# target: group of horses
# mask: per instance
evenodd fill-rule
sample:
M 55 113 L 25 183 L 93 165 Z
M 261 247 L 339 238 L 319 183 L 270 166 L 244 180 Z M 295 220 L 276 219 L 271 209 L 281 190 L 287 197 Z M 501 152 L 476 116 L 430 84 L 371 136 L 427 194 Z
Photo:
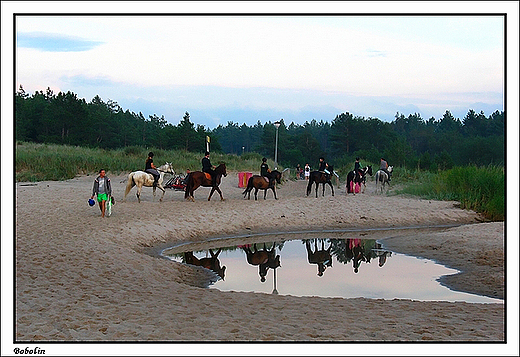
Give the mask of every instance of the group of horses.
M 209 202 L 215 190 L 219 193 L 221 200 L 225 200 L 219 187 L 223 176 L 227 176 L 226 165 L 222 162 L 214 169 L 215 177 L 214 182 L 210 175 L 201 171 L 197 171 L 189 173 L 186 179 L 185 199 L 194 201 L 194 191 L 199 187 L 212 187 L 208 199 Z M 155 187 L 154 184 L 154 176 L 143 171 L 136 171 L 129 174 L 123 201 L 125 201 L 128 194 L 133 187 L 137 185 L 137 194 L 138 202 L 141 202 L 140 198 L 142 187 L 153 187 L 153 195 L 155 199 L 156 187 L 163 191 L 159 201 L 162 201 L 165 193 L 165 189 L 162 184 L 166 173 L 175 174 L 172 164 L 167 162 L 156 169 L 160 175 Z M 254 195 L 256 201 L 258 190 L 264 190 L 264 198 L 265 200 L 268 189 L 272 189 L 275 199 L 277 199 L 276 190 L 276 183 L 281 183 L 281 179 L 282 173 L 276 170 L 272 170 L 269 178 L 258 175 L 254 175 L 249 178 L 246 188 L 242 194 L 250 199 L 251 191 L 255 189 Z M 333 172 L 333 168 L 330 164 L 328 168 L 329 173 L 321 171 L 314 171 L 310 172 L 307 188 L 307 196 L 311 193 L 313 184 L 315 184 L 316 199 L 318 196 L 318 188 L 320 183 L 323 185 L 322 196 L 324 196 L 326 183 L 330 186 L 333 197 L 334 195 L 334 189 L 331 180 L 331 172 Z M 369 165 L 357 172 L 353 171 L 348 173 L 347 178 L 346 192 L 355 194 L 355 189 L 351 189 L 351 183 L 358 184 L 363 186 L 363 194 L 366 188 L 366 175 L 372 176 L 372 167 Z M 376 187 L 376 193 L 379 186 L 382 193 L 386 184 L 389 183 L 389 176 L 384 170 L 378 170 L 375 175 Z M 393 168 L 391 165 L 387 170 L 390 174 Z
M 371 164 L 356 172 L 355 170 L 350 171 L 347 175 L 346 192 L 347 194 L 351 193 L 355 195 L 355 185 L 358 184 L 363 187 L 361 192 L 364 193 L 366 188 L 366 183 L 367 175 L 372 176 L 373 173 Z M 312 171 L 309 176 L 309 181 L 307 187 L 307 196 L 311 193 L 313 184 L 315 184 L 316 199 L 318 196 L 318 190 L 319 184 L 323 184 L 322 195 L 324 197 L 325 189 L 325 185 L 328 184 L 331 189 L 332 196 L 334 196 L 334 189 L 331 180 L 331 174 L 321 171 Z M 386 184 L 389 184 L 389 176 L 384 170 L 378 170 L 375 175 L 376 189 L 376 193 L 379 189 L 383 193 Z M 333 172 L 333 167 L 329 164 L 328 172 Z M 390 174 L 394 167 L 389 166 L 387 170 Z
M 165 193 L 165 189 L 162 184 L 164 180 L 164 175 L 167 173 L 174 175 L 175 173 L 172 164 L 167 162 L 156 169 L 160 175 L 156 186 L 154 186 L 154 176 L 144 171 L 139 171 L 131 172 L 127 179 L 127 184 L 123 201 L 125 201 L 128 194 L 133 187 L 137 185 L 137 194 L 138 202 L 141 202 L 140 197 L 141 191 L 143 186 L 148 187 L 153 187 L 153 196 L 156 197 L 156 188 L 159 188 L 163 192 L 159 200 L 162 201 Z M 223 162 L 215 168 L 215 181 L 213 182 L 210 175 L 201 171 L 197 171 L 189 173 L 186 179 L 185 199 L 193 201 L 193 193 L 199 186 L 208 187 L 212 187 L 208 200 L 208 202 L 215 191 L 219 193 L 221 200 L 224 200 L 222 193 L 219 186 L 221 182 L 222 176 L 227 176 L 226 166 Z

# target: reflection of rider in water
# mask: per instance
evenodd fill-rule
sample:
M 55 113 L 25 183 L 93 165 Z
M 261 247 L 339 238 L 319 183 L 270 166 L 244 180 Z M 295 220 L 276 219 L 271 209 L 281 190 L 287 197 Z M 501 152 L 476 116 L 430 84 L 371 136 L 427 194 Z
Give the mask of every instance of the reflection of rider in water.
M 353 265 L 354 269 L 354 273 L 358 273 L 360 265 L 362 261 L 367 261 L 364 252 L 364 241 L 363 243 L 361 239 L 354 238 L 356 239 L 347 239 L 347 247 L 346 245 L 348 255 L 352 256 Z

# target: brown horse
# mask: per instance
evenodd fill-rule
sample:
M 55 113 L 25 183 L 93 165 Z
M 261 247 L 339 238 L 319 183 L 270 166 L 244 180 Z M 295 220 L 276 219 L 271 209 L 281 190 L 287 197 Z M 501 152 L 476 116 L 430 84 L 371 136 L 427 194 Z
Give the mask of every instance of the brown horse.
M 309 264 L 317 264 L 318 268 L 318 276 L 322 276 L 327 267 L 332 267 L 332 261 L 331 252 L 332 244 L 326 251 L 324 248 L 324 239 L 322 242 L 321 250 L 318 250 L 317 243 L 317 239 L 314 240 L 314 252 L 311 246 L 310 239 L 305 242 L 308 255 L 308 260 Z
M 207 200 L 210 201 L 211 197 L 215 190 L 218 192 L 222 201 L 224 200 L 221 190 L 218 186 L 220 185 L 222 176 L 227 176 L 226 167 L 224 163 L 222 163 L 214 169 L 216 177 L 215 184 L 213 187 L 211 178 L 208 178 L 204 172 L 199 171 L 191 172 L 186 180 L 185 199 L 190 199 L 188 200 L 194 201 L 193 193 L 199 186 L 208 187 L 212 187 L 211 191 Z
M 268 189 L 272 189 L 274 194 L 274 198 L 277 199 L 276 192 L 276 186 L 275 181 L 280 184 L 281 182 L 281 174 L 278 170 L 274 170 L 270 172 L 271 178 L 268 182 L 263 176 L 255 175 L 249 178 L 247 186 L 243 194 L 245 199 L 246 193 L 248 196 L 248 201 L 250 198 L 250 194 L 253 188 L 255 189 L 254 196 L 255 194 L 255 200 L 257 200 L 257 194 L 259 189 L 264 190 L 264 201 L 266 198 L 266 194 Z
M 201 266 L 214 272 L 224 281 L 224 278 L 226 266 L 220 266 L 220 262 L 218 256 L 222 250 L 220 249 L 215 253 L 210 249 L 209 251 L 212 257 L 208 258 L 203 258 L 199 259 L 194 256 L 193 252 L 184 252 L 184 263 L 193 265 L 197 266 Z
M 331 175 L 324 172 L 318 171 L 311 171 L 309 177 L 309 182 L 307 188 L 307 197 L 311 192 L 312 188 L 312 184 L 315 183 L 316 199 L 318 196 L 318 187 L 321 182 L 323 186 L 322 196 L 324 196 L 325 184 L 329 185 L 332 191 L 332 196 L 334 196 L 334 191 L 333 186 L 331 182 Z M 328 170 L 331 174 L 333 171 L 333 166 L 329 165 Z
M 259 273 L 261 282 L 265 282 L 268 268 L 275 269 L 280 266 L 280 256 L 278 255 L 275 256 L 275 247 L 273 243 L 271 250 L 267 250 L 265 242 L 263 250 L 257 250 L 256 243 L 253 245 L 254 253 L 248 245 L 243 249 L 246 254 L 246 259 L 248 263 L 255 266 L 259 266 Z

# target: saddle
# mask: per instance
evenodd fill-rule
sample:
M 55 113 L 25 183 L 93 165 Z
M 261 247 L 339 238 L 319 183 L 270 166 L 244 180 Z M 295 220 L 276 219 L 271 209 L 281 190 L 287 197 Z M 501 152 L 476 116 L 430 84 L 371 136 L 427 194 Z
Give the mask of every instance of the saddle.
M 206 179 L 211 181 L 212 178 L 210 174 L 206 172 L 204 172 L 204 174 L 206 178 Z
M 268 184 L 269 182 L 270 184 L 269 178 L 265 176 L 262 176 Z

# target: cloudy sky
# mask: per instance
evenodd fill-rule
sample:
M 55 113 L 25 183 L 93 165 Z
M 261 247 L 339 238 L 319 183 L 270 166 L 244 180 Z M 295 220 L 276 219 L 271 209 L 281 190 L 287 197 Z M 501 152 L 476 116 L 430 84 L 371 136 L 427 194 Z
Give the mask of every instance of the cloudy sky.
M 16 86 L 22 85 L 29 94 L 49 87 L 55 91 L 72 91 L 89 102 L 95 95 L 118 102 L 123 108 L 137 113 L 162 115 L 173 124 L 177 124 L 187 110 L 193 122 L 212 128 L 230 121 L 251 125 L 257 122 L 275 121 L 281 118 L 301 124 L 312 119 L 332 121 L 336 115 L 347 111 L 355 115 L 392 121 L 397 111 L 406 115 L 417 112 L 426 119 L 432 116 L 439 118 L 448 110 L 461 120 L 470 108 L 488 115 L 495 110 L 504 110 L 504 17 L 496 15 L 469 16 L 405 15 L 382 16 L 368 15 L 361 16 L 340 14 L 329 16 L 315 14 L 307 16 L 284 15 L 257 16 L 251 11 L 250 15 L 202 16 L 145 15 L 125 16 L 71 16 L 28 16 L 21 14 L 16 17 Z

